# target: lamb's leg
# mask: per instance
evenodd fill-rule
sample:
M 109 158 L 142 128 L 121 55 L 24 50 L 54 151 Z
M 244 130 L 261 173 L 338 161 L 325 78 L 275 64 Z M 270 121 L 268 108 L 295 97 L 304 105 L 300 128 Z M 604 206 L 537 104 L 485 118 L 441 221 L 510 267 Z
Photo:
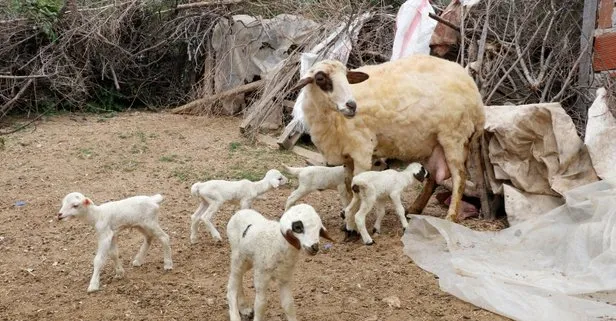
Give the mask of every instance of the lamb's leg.
M 132 264 L 134 266 L 141 266 L 143 263 L 148 250 L 151 244 L 152 239 L 153 235 L 150 231 L 140 227 L 140 228 L 137 229 L 142 233 L 144 237 L 144 241 L 133 261 Z
M 290 284 L 290 282 L 285 280 L 286 281 L 280 281 L 279 289 L 280 293 L 280 299 L 282 307 L 286 315 L 288 321 L 297 321 L 296 315 L 296 311 L 294 305 L 294 301 Z
M 400 220 L 403 228 L 403 231 L 405 231 L 408 225 L 408 222 L 406 217 L 405 216 L 405 211 L 401 201 L 401 197 L 400 193 L 391 193 L 390 197 L 395 207 L 396 213 Z
M 453 186 L 451 200 L 446 219 L 454 222 L 458 221 L 458 214 L 464 190 L 466 178 L 466 172 L 465 165 L 469 150 L 468 142 L 460 141 L 447 137 L 447 139 L 439 139 L 439 141 L 443 147 L 448 168 L 452 178 Z
M 337 186 L 337 190 L 339 194 L 339 199 L 343 208 L 340 215 L 342 219 L 345 219 L 345 210 L 346 208 L 349 204 L 352 197 L 352 196 L 347 193 L 346 184 L 342 184 Z
M 245 198 L 240 200 L 240 209 L 250 209 L 255 198 L 251 197 L 247 198 Z
M 115 270 L 115 277 L 117 278 L 121 278 L 123 277 L 125 272 L 122 265 L 121 261 L 119 257 L 119 252 L 117 246 L 117 235 L 112 236 L 111 244 L 109 250 L 109 255 L 113 261 L 114 262 Z
M 238 255 L 234 253 L 231 258 L 231 270 L 229 275 L 229 279 L 227 287 L 227 299 L 229 307 L 229 313 L 231 321 L 241 321 L 240 309 L 245 302 L 245 297 L 243 297 L 242 283 L 243 275 L 245 271 L 242 266 L 243 264 L 240 260 Z M 242 298 L 240 298 L 240 291 L 242 291 Z
M 197 242 L 198 236 L 198 225 L 204 212 L 205 212 L 208 207 L 208 204 L 204 201 L 202 201 L 199 206 L 197 210 L 195 212 L 191 217 L 191 229 L 190 240 L 191 244 L 195 244 Z
M 360 191 L 361 195 L 361 203 L 360 207 L 358 211 L 355 215 L 355 223 L 365 245 L 370 245 L 375 244 L 371 237 L 367 230 L 365 222 L 367 214 L 372 210 L 376 201 L 376 195 L 373 190 L 369 189 L 363 190 L 365 191 Z
M 108 253 L 112 243 L 113 233 L 114 232 L 108 231 L 103 233 L 99 236 L 97 252 L 93 261 L 93 271 L 87 292 L 89 293 L 100 290 L 100 274 L 103 267 L 107 259 Z
M 385 206 L 384 202 L 380 200 L 376 202 L 375 206 L 375 210 L 377 215 L 372 232 L 378 234 L 382 233 L 381 232 L 381 224 L 386 212 L 385 211 Z
M 253 321 L 263 321 L 265 318 L 265 310 L 267 303 L 267 291 L 270 280 L 269 276 L 255 269 L 253 278 L 254 278 L 255 295 L 254 308 L 254 317 Z
M 222 205 L 224 203 L 220 202 L 210 202 L 210 204 L 208 208 L 202 218 L 212 237 L 218 242 L 222 242 L 222 238 L 220 234 L 216 229 L 211 220 L 213 216 L 219 209 Z
M 285 211 L 286 211 L 298 201 L 305 196 L 311 192 L 307 190 L 300 186 L 295 190 L 291 193 L 286 202 L 285 207 Z
M 157 222 L 154 223 L 149 226 L 152 234 L 159 239 L 162 245 L 163 250 L 164 266 L 164 270 L 171 270 L 173 266 L 171 250 L 170 243 L 170 239 L 167 233 L 165 233 Z

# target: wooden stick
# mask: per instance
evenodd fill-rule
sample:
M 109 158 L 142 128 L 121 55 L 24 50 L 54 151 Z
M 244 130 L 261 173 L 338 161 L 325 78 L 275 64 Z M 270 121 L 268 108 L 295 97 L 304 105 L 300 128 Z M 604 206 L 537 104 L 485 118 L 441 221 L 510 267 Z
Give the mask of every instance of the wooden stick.
M 0 118 L 4 116 L 7 113 L 10 108 L 9 107 L 23 95 L 27 88 L 31 85 L 34 80 L 33 79 L 29 79 L 26 83 L 19 91 L 14 97 L 1 107 L 0 108 L 0 114 L 1 112 Z
M 450 22 L 443 19 L 442 18 L 431 13 L 429 13 L 428 16 L 433 19 L 453 29 L 458 32 L 460 32 L 460 28 L 451 23 Z
M 217 1 L 209 1 L 190 3 L 177 5 L 176 9 L 187 9 L 201 7 L 207 6 L 222 5 L 238 4 L 239 3 L 244 2 L 244 0 L 219 0 Z
M 172 109 L 171 112 L 175 114 L 186 113 L 190 113 L 190 110 L 196 107 L 211 103 L 221 99 L 240 94 L 256 90 L 263 86 L 266 80 L 258 80 L 258 81 L 236 87 L 230 90 L 225 91 L 221 93 L 211 96 L 195 100 L 182 106 Z

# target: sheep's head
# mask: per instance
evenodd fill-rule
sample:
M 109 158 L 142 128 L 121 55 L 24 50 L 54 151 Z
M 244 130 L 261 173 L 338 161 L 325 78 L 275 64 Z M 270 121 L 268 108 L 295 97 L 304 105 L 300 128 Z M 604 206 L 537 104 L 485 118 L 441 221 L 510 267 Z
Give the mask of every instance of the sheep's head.
M 319 250 L 319 246 L 320 236 L 333 242 L 332 238 L 328 235 L 327 231 L 323 225 L 319 216 L 311 205 L 303 204 L 299 204 L 292 207 L 284 213 L 280 219 L 280 223 L 281 233 L 289 243 L 298 250 L 302 249 L 310 255 L 316 255 Z
M 275 169 L 271 169 L 264 175 L 264 180 L 270 183 L 270 185 L 274 187 L 274 188 L 278 188 L 280 186 L 285 185 L 288 181 L 288 179 L 279 171 Z
M 73 217 L 77 217 L 83 215 L 87 212 L 87 207 L 91 205 L 92 201 L 84 196 L 83 194 L 76 192 L 72 192 L 65 196 L 62 203 L 62 206 L 57 216 L 58 220 L 69 219 Z
M 328 107 L 332 106 L 346 117 L 351 118 L 355 116 L 357 107 L 350 85 L 362 82 L 369 78 L 368 74 L 357 71 L 348 71 L 346 67 L 340 62 L 335 60 L 325 60 L 317 63 L 311 68 L 306 73 L 303 77 L 293 89 L 296 90 L 308 85 L 315 86 L 323 97 L 329 102 Z
M 409 172 L 413 174 L 414 178 L 420 182 L 424 182 L 422 181 L 429 176 L 429 174 L 421 164 L 417 162 L 414 162 L 409 164 L 405 170 L 405 171 Z

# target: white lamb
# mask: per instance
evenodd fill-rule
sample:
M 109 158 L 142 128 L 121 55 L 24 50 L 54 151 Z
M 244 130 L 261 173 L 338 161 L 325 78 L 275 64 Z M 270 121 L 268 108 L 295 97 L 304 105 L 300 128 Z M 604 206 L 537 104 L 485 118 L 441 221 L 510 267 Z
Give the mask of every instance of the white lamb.
M 119 256 L 117 246 L 118 233 L 125 228 L 135 228 L 144 235 L 144 241 L 132 264 L 137 267 L 142 265 L 153 238 L 155 237 L 161 241 L 163 247 L 164 269 L 168 270 L 172 269 L 172 262 L 169 236 L 162 230 L 158 222 L 159 204 L 163 201 L 163 197 L 159 194 L 151 196 L 136 196 L 116 201 L 108 202 L 98 206 L 79 192 L 72 192 L 64 197 L 61 208 L 58 214 L 58 220 L 68 220 L 73 217 L 84 219 L 95 228 L 98 239 L 98 248 L 93 263 L 94 269 L 87 292 L 92 292 L 100 289 L 100 273 L 109 254 L 115 265 L 116 278 L 123 277 L 124 271 Z
M 291 167 L 283 164 L 286 171 L 293 176 L 297 177 L 299 184 L 297 189 L 293 191 L 288 198 L 285 207 L 285 211 L 302 198 L 307 195 L 315 191 L 334 190 L 338 191 L 343 208 L 347 206 L 351 197 L 347 192 L 345 184 L 345 173 L 344 166 L 337 166 L 333 167 L 327 166 L 319 166 Z M 377 159 L 373 161 L 372 171 L 384 170 L 388 168 L 385 159 Z
M 405 211 L 401 201 L 401 193 L 410 185 L 417 182 L 423 181 L 427 174 L 425 170 L 420 163 L 415 162 L 408 165 L 406 169 L 400 172 L 392 169 L 381 171 L 369 171 L 363 172 L 353 177 L 352 184 L 353 198 L 345 210 L 346 228 L 359 231 L 365 245 L 372 245 L 374 242 L 367 231 L 365 224 L 366 216 L 376 204 L 376 209 L 377 217 L 374 226 L 373 232 L 380 233 L 381 221 L 385 214 L 385 203 L 388 197 L 392 201 L 395 207 L 396 213 L 400 220 L 405 230 L 408 225 L 405 215 Z M 359 210 L 355 213 L 351 212 L 356 209 L 359 202 Z
M 231 249 L 231 260 L 230 273 L 227 291 L 227 297 L 231 321 L 241 321 L 240 313 L 247 316 L 254 312 L 254 321 L 259 321 L 263 320 L 267 300 L 266 295 L 270 281 L 276 280 L 279 285 L 281 303 L 288 321 L 296 321 L 296 315 L 292 293 L 291 279 L 301 248 L 309 255 L 316 255 L 319 249 L 319 237 L 332 241 L 313 207 L 306 204 L 300 204 L 292 207 L 282 215 L 279 222 L 267 219 L 257 212 L 251 209 L 238 211 L 230 219 L 227 226 L 227 234 Z M 242 283 L 243 276 L 250 268 L 254 268 L 254 286 L 256 294 L 254 304 L 254 310 L 249 306 L 243 290 Z
M 288 179 L 277 170 L 271 169 L 265 174 L 264 178 L 259 181 L 253 182 L 246 179 L 236 181 L 214 180 L 203 182 L 199 182 L 192 185 L 191 190 L 192 195 L 200 198 L 201 202 L 199 207 L 191 217 L 191 229 L 190 240 L 192 244 L 197 242 L 198 225 L 199 221 L 203 221 L 214 239 L 219 242 L 222 241 L 220 234 L 211 221 L 213 216 L 225 202 L 232 201 L 239 201 L 241 209 L 247 209 L 251 207 L 253 201 L 261 195 L 274 188 L 277 188 L 287 183 Z

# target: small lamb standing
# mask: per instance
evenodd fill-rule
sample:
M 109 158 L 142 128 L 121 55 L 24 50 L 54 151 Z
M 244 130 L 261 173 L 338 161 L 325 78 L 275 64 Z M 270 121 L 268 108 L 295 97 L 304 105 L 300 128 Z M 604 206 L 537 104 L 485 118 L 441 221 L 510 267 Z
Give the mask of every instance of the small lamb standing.
M 163 200 L 162 195 L 158 194 L 151 196 L 136 196 L 116 201 L 108 202 L 98 206 L 79 192 L 72 192 L 64 197 L 61 208 L 58 214 L 58 220 L 68 220 L 74 217 L 86 220 L 91 225 L 95 228 L 98 239 L 98 248 L 93 263 L 94 269 L 87 292 L 93 292 L 100 290 L 100 273 L 109 255 L 114 262 L 116 277 L 121 278 L 124 273 L 117 247 L 117 238 L 120 231 L 127 228 L 135 228 L 144 235 L 144 241 L 132 264 L 134 266 L 141 266 L 154 236 L 161 241 L 163 247 L 164 265 L 164 270 L 171 270 L 173 265 L 171 256 L 170 237 L 163 231 L 158 222 L 159 205 Z
M 276 169 L 271 169 L 265 174 L 264 178 L 257 182 L 253 182 L 246 179 L 237 181 L 213 180 L 193 184 L 191 188 L 191 194 L 201 200 L 200 206 L 191 217 L 191 229 L 190 240 L 193 245 L 198 241 L 198 222 L 203 220 L 211 235 L 217 242 L 221 242 L 222 238 L 212 222 L 213 215 L 218 211 L 223 204 L 229 201 L 239 201 L 241 209 L 247 209 L 251 207 L 253 201 L 263 194 L 272 189 L 286 184 L 289 180 Z
M 301 204 L 292 207 L 282 215 L 279 222 L 267 219 L 257 212 L 249 209 L 236 212 L 229 221 L 227 227 L 227 233 L 231 249 L 231 260 L 230 273 L 227 291 L 227 297 L 231 321 L 241 321 L 240 313 L 246 316 L 254 313 L 254 321 L 260 321 L 264 319 L 266 303 L 266 294 L 270 281 L 278 280 L 281 303 L 288 321 L 297 321 L 292 294 L 291 279 L 301 248 L 309 255 L 316 255 L 319 249 L 319 238 L 322 237 L 333 242 L 323 225 L 319 216 L 311 205 Z M 243 290 L 242 283 L 243 276 L 250 268 L 254 268 L 254 286 L 256 294 L 254 304 L 254 310 L 249 306 Z
M 298 188 L 291 193 L 287 200 L 285 207 L 285 211 L 302 198 L 315 191 L 334 190 L 338 191 L 343 208 L 347 206 L 351 197 L 347 192 L 345 184 L 345 173 L 344 166 L 334 166 L 336 167 L 321 166 L 291 167 L 283 164 L 286 171 L 293 176 L 297 177 L 299 183 Z M 372 170 L 377 171 L 389 168 L 385 159 L 377 159 L 373 161 Z
M 404 229 L 408 226 L 404 208 L 401 201 L 401 194 L 406 188 L 424 180 L 427 173 L 420 163 L 415 162 L 408 165 L 406 169 L 400 172 L 392 169 L 381 171 L 368 171 L 360 173 L 353 178 L 352 183 L 353 198 L 349 204 L 345 209 L 345 218 L 347 226 L 359 231 L 365 245 L 372 245 L 374 242 L 367 231 L 365 223 L 366 216 L 376 204 L 376 209 L 377 217 L 374 226 L 373 232 L 380 234 L 381 222 L 385 214 L 385 202 L 387 198 L 391 199 L 395 207 L 396 213 L 400 220 Z M 351 211 L 358 208 L 358 203 L 360 203 L 358 212 L 354 213 Z

